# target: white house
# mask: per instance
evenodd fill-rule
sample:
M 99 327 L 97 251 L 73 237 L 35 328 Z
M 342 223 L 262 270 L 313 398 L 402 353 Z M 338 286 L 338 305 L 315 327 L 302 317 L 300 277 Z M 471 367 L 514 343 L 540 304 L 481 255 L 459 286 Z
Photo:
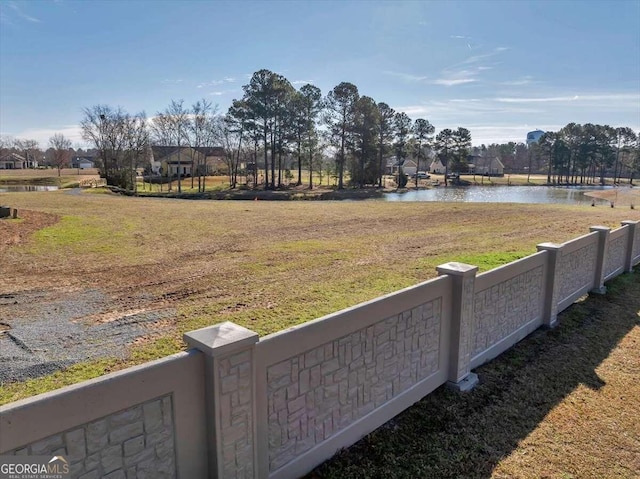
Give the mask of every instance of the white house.
M 438 159 L 434 159 L 429 167 L 429 171 L 432 173 L 439 174 L 444 174 L 445 172 L 445 167 L 443 163 Z
M 411 176 L 415 175 L 417 171 L 417 165 L 415 161 L 409 159 L 404 161 L 402 164 L 403 173 L 406 175 Z
M 180 148 L 168 146 L 154 146 L 147 154 L 151 169 L 154 174 L 160 173 L 164 176 L 175 177 L 179 174 L 184 177 L 195 175 L 201 173 L 209 175 L 218 172 L 226 172 L 228 168 L 224 160 L 225 158 L 224 150 L 222 147 L 200 148 L 184 147 Z
M 475 174 L 493 176 L 504 176 L 504 166 L 500 160 L 496 157 L 486 158 L 480 157 L 475 158 Z
M 23 169 L 27 168 L 27 166 L 25 158 L 15 153 L 10 153 L 1 157 L 0 158 L 0 169 Z
M 417 171 L 417 166 L 416 162 L 410 159 L 403 160 L 402 162 L 397 161 L 396 157 L 393 157 L 388 160 L 387 165 L 387 174 L 390 174 L 394 175 L 398 174 L 401 165 L 404 174 L 410 176 L 414 175 Z
M 72 168 L 85 169 L 95 168 L 94 160 L 90 157 L 75 157 L 74 159 L 73 157 L 71 164 Z

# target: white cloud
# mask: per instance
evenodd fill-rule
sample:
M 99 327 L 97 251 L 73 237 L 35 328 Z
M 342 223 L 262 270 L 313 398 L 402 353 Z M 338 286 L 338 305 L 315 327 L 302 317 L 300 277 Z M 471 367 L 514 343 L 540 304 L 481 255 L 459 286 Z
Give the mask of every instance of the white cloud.
M 26 139 L 34 139 L 39 142 L 41 148 L 46 149 L 49 147 L 49 140 L 55 133 L 60 133 L 71 140 L 74 146 L 77 144 L 85 144 L 81 134 L 81 129 L 79 125 L 65 125 L 58 127 L 34 129 L 28 129 L 18 132 L 6 134 L 15 138 Z M 5 135 L 4 131 L 1 135 Z
M 523 142 L 527 132 L 537 128 L 547 131 L 556 131 L 570 122 L 608 124 L 615 126 L 628 126 L 635 130 L 640 129 L 637 112 L 640 111 L 640 94 L 623 92 L 591 92 L 568 95 L 563 92 L 551 92 L 546 96 L 498 97 L 448 98 L 440 100 L 427 100 L 413 105 L 393 106 L 398 111 L 403 111 L 413 118 L 423 117 L 429 119 L 438 129 L 462 126 L 471 130 L 474 145 L 512 141 Z
M 429 110 L 426 105 L 413 105 L 409 106 L 396 106 L 392 108 L 398 112 L 403 112 L 410 116 L 419 116 L 426 115 Z
M 490 70 L 494 67 L 482 65 L 475 66 L 469 66 L 464 69 L 446 69 L 441 72 L 441 77 L 429 83 L 437 85 L 449 86 L 453 86 L 471 83 L 479 81 L 478 77 L 481 72 Z
M 417 82 L 426 80 L 429 78 L 426 76 L 419 76 L 411 74 L 401 72 L 387 71 L 383 71 L 384 74 L 397 77 L 402 79 L 406 81 Z
M 224 80 L 214 80 L 207 82 L 203 82 L 197 85 L 197 88 L 201 88 L 213 86 L 217 86 L 225 83 Z
M 218 80 L 213 80 L 205 82 L 202 82 L 197 85 L 197 88 L 203 88 L 208 87 L 217 86 L 229 83 L 234 83 L 237 81 L 235 77 L 228 76 Z
M 437 85 L 452 86 L 470 83 L 478 81 L 477 79 L 469 78 L 443 78 L 432 81 L 432 83 Z
M 565 125 L 551 124 L 534 125 L 530 124 L 521 124 L 517 125 L 477 125 L 465 126 L 470 130 L 472 138 L 472 145 L 477 146 L 483 144 L 488 145 L 494 143 L 504 143 L 509 142 L 524 143 L 528 132 L 535 129 L 540 129 L 544 131 L 557 131 Z
M 211 96 L 222 96 L 238 92 L 239 90 L 232 89 L 230 90 L 223 90 L 213 91 L 208 94 Z
M 500 82 L 501 85 L 512 86 L 521 86 L 530 84 L 534 83 L 532 77 L 530 76 L 525 76 L 517 80 L 513 80 Z
M 497 47 L 492 51 L 487 53 L 479 54 L 471 56 L 460 62 L 455 64 L 448 69 L 452 69 L 460 66 L 474 64 L 486 59 L 491 58 L 503 52 L 508 50 L 510 48 L 504 47 Z
M 27 21 L 34 23 L 41 23 L 41 20 L 26 13 L 15 3 L 14 2 L 10 2 L 6 4 L 6 5 L 13 10 L 14 13 L 20 18 Z
M 290 83 L 293 85 L 301 85 L 308 84 L 312 84 L 315 82 L 312 80 L 297 80 Z
M 640 102 L 640 94 L 627 94 L 605 93 L 603 94 L 568 95 L 562 96 L 536 97 L 509 97 L 495 98 L 495 101 L 503 103 L 587 103 L 592 104 L 596 102 L 636 102 L 637 109 L 637 102 Z

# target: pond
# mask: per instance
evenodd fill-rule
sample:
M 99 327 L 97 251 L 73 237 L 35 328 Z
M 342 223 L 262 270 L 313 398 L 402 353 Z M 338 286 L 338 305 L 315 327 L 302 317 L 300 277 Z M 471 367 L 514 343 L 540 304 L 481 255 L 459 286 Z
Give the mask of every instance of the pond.
M 588 191 L 607 189 L 612 187 L 592 186 L 549 187 L 543 186 L 502 186 L 438 187 L 432 189 L 416 190 L 399 193 L 389 193 L 384 196 L 387 201 L 400 201 L 419 202 L 423 201 L 460 202 L 474 202 L 521 203 L 590 204 L 595 200 L 596 204 L 609 204 L 606 200 L 596 199 L 583 195 Z
M 41 191 L 52 191 L 60 189 L 58 186 L 53 186 L 31 185 L 0 185 L 0 193 L 13 192 L 18 192 Z

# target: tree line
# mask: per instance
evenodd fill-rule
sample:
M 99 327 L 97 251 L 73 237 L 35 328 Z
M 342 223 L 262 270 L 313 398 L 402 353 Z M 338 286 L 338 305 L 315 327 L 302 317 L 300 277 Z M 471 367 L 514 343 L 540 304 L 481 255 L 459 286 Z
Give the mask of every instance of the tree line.
M 597 180 L 604 185 L 606 173 L 612 176 L 614 183 L 618 183 L 624 175 L 633 183 L 634 176 L 640 171 L 640 138 L 631 128 L 625 127 L 616 128 L 606 125 L 569 123 L 557 132 L 546 132 L 534 146 L 533 153 L 543 157 L 547 166 L 547 183 L 595 183 Z
M 417 163 L 416 171 L 427 170 L 431 159 L 440 159 L 445 169 L 445 183 L 448 172 L 465 173 L 470 154 L 488 158 L 499 158 L 508 172 L 546 172 L 549 183 L 588 183 L 612 173 L 616 182 L 625 174 L 631 182 L 640 169 L 639 137 L 631 128 L 571 123 L 557 132 L 547 132 L 531 148 L 512 142 L 471 148 L 471 133 L 466 128 L 444 129 L 435 135 L 435 127 L 426 118 L 411 120 L 406 113 L 396 111 L 387 104 L 360 93 L 356 85 L 348 82 L 340 83 L 324 95 L 317 86 L 306 84 L 297 89 L 281 74 L 264 69 L 254 73 L 243 88 L 242 98 L 234 99 L 225 114 L 205 98 L 188 107 L 183 100 L 173 100 L 149 120 L 144 112 L 131 114 L 120 108 L 102 105 L 85 108 L 80 124 L 83 139 L 98 152 L 100 173 L 110 184 L 129 189 L 135 188 L 136 168 L 150 164 L 152 146 L 174 147 L 178 153 L 178 192 L 182 189 L 181 163 L 191 164 L 191 187 L 204 192 L 206 173 L 206 151 L 221 146 L 231 188 L 235 188 L 243 165 L 245 175 L 253 174 L 253 186 L 268 189 L 284 188 L 293 178 L 295 184 L 314 188 L 314 173 L 330 170 L 339 188 L 351 187 L 382 186 L 388 159 L 394 158 L 398 186 L 405 186 L 407 179 L 403 172 L 403 164 L 409 157 Z M 50 139 L 50 163 L 60 168 L 68 159 L 71 142 L 58 133 Z M 37 141 L 17 140 L 13 146 L 27 150 L 37 148 Z M 258 170 L 265 172 L 259 179 Z
M 179 152 L 186 148 L 199 149 L 222 145 L 231 188 L 237 187 L 240 165 L 250 165 L 255 172 L 260 165 L 265 174 L 259 183 L 266 189 L 284 188 L 286 175 L 295 176 L 289 171 L 288 160 L 293 157 L 297 172 L 296 185 L 303 185 L 302 169 L 308 171 L 308 188 L 313 188 L 314 170 L 322 168 L 322 156 L 329 150 L 333 151 L 338 189 L 345 188 L 347 175 L 353 187 L 382 186 L 387 158 L 395 154 L 401 180 L 406 178 L 402 173 L 402 164 L 410 156 L 415 157 L 419 167 L 426 169 L 427 153 L 431 146 L 439 151 L 445 164 L 454 164 L 465 158 L 471 145 L 471 137 L 467 129 L 444 130 L 434 137 L 435 128 L 428 120 L 420 118 L 413 121 L 403 112 L 396 112 L 387 104 L 359 94 L 357 86 L 343 81 L 324 96 L 319 88 L 308 83 L 298 90 L 282 75 L 264 69 L 254 73 L 248 84 L 244 85 L 242 98 L 233 100 L 226 114 L 221 114 L 208 100 L 200 100 L 188 108 L 182 100 L 172 100 L 166 109 L 158 112 L 151 121 L 147 121 L 144 113 L 131 115 L 121 109 L 100 105 L 85 109 L 81 125 L 83 138 L 99 151 L 103 160 L 100 171 L 110 184 L 131 187 L 131 171 L 152 145 L 177 147 Z M 195 155 L 193 172 L 203 171 L 197 163 L 205 161 L 205 155 Z M 204 179 L 198 175 L 198 191 L 204 191 Z M 177 174 L 178 191 L 181 191 L 181 175 Z

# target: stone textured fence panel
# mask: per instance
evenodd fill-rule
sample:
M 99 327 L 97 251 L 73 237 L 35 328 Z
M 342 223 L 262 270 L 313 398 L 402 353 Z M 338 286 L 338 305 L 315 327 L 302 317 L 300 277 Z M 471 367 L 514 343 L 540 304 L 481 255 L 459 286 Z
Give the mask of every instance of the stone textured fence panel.
M 130 477 L 169 478 L 180 477 L 206 477 L 207 465 L 207 446 L 204 413 L 203 357 L 199 352 L 182 353 L 76 385 L 0 407 L 0 455 L 61 455 L 68 459 L 72 478 Z
M 473 356 L 470 367 L 476 367 L 501 353 L 542 325 L 545 288 L 546 264 L 547 252 L 543 251 L 528 257 L 479 275 L 475 283 L 474 303 Z
M 609 240 L 605 260 L 605 280 L 608 280 L 625 271 L 625 263 L 628 246 L 629 230 L 629 226 L 625 225 L 610 232 Z
M 561 250 L 556 273 L 558 284 L 558 312 L 563 310 L 594 287 L 594 279 L 596 271 L 596 261 L 598 253 L 598 233 L 591 233 L 574 240 L 564 243 Z
M 4 453 L 10 455 L 64 455 L 69 462 L 72 477 L 101 477 L 106 475 L 134 477 L 172 478 L 176 476 L 175 446 L 174 442 L 172 397 L 168 395 L 124 410 L 62 433 L 50 436 L 16 450 Z
M 312 451 L 315 457 L 329 457 L 340 447 L 352 442 L 352 438 L 373 430 L 387 420 L 376 417 L 375 412 L 397 401 L 407 401 L 399 410 L 418 399 L 413 395 L 403 399 L 404 393 L 422 385 L 420 395 L 446 382 L 449 296 L 449 278 L 440 278 L 398 293 L 265 338 L 255 346 L 259 357 L 257 375 L 264 379 L 262 393 L 266 399 L 257 401 L 267 425 L 263 434 L 262 467 L 275 477 L 291 477 L 304 472 L 309 461 L 304 455 Z M 355 436 L 348 432 L 356 427 Z

